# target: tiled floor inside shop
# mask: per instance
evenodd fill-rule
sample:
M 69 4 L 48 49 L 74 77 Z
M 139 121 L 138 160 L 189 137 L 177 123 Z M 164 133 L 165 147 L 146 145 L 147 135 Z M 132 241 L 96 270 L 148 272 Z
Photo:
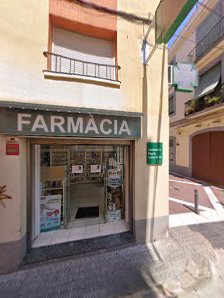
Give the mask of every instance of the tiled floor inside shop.
M 91 225 L 96 224 L 101 224 L 105 222 L 104 219 L 104 185 L 101 183 L 90 183 L 88 184 L 83 184 L 71 185 L 70 189 L 70 193 L 69 198 L 70 196 L 69 213 L 69 220 L 67 228 L 75 228 L 83 226 Z M 93 207 L 98 205 L 99 209 L 99 218 L 81 219 L 77 219 L 76 216 L 79 207 Z
M 46 246 L 55 244 L 60 243 L 72 241 L 97 237 L 120 233 L 125 232 L 129 230 L 128 224 L 123 220 L 117 221 L 100 224 L 101 223 L 91 225 L 87 225 L 75 228 L 69 229 L 64 229 L 47 232 L 41 233 L 33 243 L 33 248 L 36 247 Z M 86 219 L 86 225 L 90 219 Z M 91 220 L 98 220 L 95 218 Z

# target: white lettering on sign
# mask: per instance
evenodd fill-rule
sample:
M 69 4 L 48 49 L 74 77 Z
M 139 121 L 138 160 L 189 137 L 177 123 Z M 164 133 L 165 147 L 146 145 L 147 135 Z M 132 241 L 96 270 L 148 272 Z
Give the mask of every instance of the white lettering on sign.
M 107 131 L 106 129 L 105 131 L 104 124 L 107 123 L 110 125 L 112 124 L 112 121 L 108 119 L 105 119 L 101 121 L 100 125 L 100 129 L 103 134 L 109 134 L 113 131 L 112 130 L 110 127 Z
M 125 132 L 129 135 L 131 135 L 128 125 L 126 121 L 122 121 L 121 128 L 120 126 L 119 134 L 123 134 L 121 133 Z
M 64 134 L 68 133 L 71 134 L 93 134 L 100 135 L 98 134 L 109 135 L 111 134 L 116 135 L 125 135 L 131 136 L 131 132 L 129 128 L 128 122 L 125 120 L 121 121 L 121 123 L 116 119 L 111 120 L 109 119 L 103 119 L 95 121 L 93 117 L 86 119 L 82 117 L 77 117 L 67 116 L 69 117 L 55 115 L 47 116 L 39 114 L 35 115 L 31 114 L 23 114 L 17 113 L 17 130 L 21 132 L 26 132 L 30 130 L 32 132 L 36 132 L 40 133 L 41 131 L 45 133 L 57 133 L 58 131 Z
M 89 131 L 93 131 L 97 134 L 99 134 L 99 132 L 95 123 L 94 119 L 92 118 L 90 118 L 87 124 L 85 131 L 86 135 Z
M 64 117 L 60 116 L 51 116 L 51 132 L 55 132 L 55 127 L 59 127 L 57 128 L 63 133 L 65 133 L 65 128 L 64 130 L 63 126 L 65 122 L 65 121 Z
M 42 115 L 38 115 L 36 118 L 36 120 L 34 122 L 33 126 L 31 130 L 33 132 L 37 130 L 38 129 L 42 129 L 45 131 L 43 132 L 48 132 L 48 129 L 45 121 L 43 116 Z
M 31 114 L 18 114 L 17 121 L 18 132 L 19 131 L 23 131 L 23 125 L 25 124 L 29 125 L 27 124 L 30 124 L 30 120 L 26 120 L 23 118 L 31 118 Z
M 73 118 L 74 117 L 68 117 L 67 120 L 67 129 L 68 133 L 72 133 L 70 132 L 76 133 L 78 132 L 83 133 L 83 118 L 79 117 L 77 118 L 76 125 Z
M 118 124 L 117 122 L 119 121 L 115 120 L 114 121 L 114 134 L 117 135 L 117 130 L 118 132 L 117 128 Z

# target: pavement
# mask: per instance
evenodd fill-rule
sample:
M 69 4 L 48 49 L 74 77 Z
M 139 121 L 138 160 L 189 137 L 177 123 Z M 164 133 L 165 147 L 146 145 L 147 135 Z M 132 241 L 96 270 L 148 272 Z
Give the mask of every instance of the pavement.
M 209 211 L 214 215 L 209 218 L 207 213 L 202 217 L 204 221 L 187 225 L 182 223 L 170 228 L 168 237 L 147 245 L 138 245 L 133 243 L 128 246 L 121 246 L 108 250 L 103 250 L 93 253 L 42 262 L 23 267 L 14 272 L 0 276 L 0 298 L 35 297 L 72 297 L 83 298 L 94 297 L 98 298 L 113 297 L 159 298 L 166 297 L 195 298 L 218 298 L 224 297 L 224 235 L 223 230 L 224 222 L 220 218 L 222 209 L 214 207 L 222 206 L 217 199 L 218 195 L 213 196 L 209 191 L 205 191 L 203 187 L 208 187 L 201 184 L 201 191 L 204 190 L 204 197 L 200 203 L 201 213 Z M 171 215 L 195 214 L 191 209 L 187 208 L 187 212 L 182 212 L 186 204 L 192 201 L 186 194 L 181 203 L 176 203 Z M 174 189 L 179 182 L 171 181 Z M 180 179 L 172 176 L 171 180 Z M 219 220 L 215 222 L 215 215 Z M 181 183 L 185 186 L 191 184 Z M 215 190 L 211 187 L 213 195 Z
M 214 222 L 171 228 L 167 238 L 147 245 L 139 245 L 133 244 L 128 247 L 106 251 L 80 257 L 71 257 L 20 268 L 18 271 L 0 276 L 0 297 L 8 298 L 19 297 L 100 297 L 170 297 L 187 297 L 191 298 L 198 297 L 208 298 L 213 297 L 224 297 L 224 269 L 222 265 L 224 261 L 224 237 L 223 228 L 224 222 Z
M 170 216 L 170 227 L 174 227 L 188 225 L 211 222 L 224 221 L 224 189 L 201 182 L 194 179 L 190 179 L 179 175 L 171 174 L 170 177 L 170 196 L 169 200 Z M 198 193 L 199 203 L 199 208 L 200 214 L 196 214 L 194 210 L 194 197 L 195 189 Z

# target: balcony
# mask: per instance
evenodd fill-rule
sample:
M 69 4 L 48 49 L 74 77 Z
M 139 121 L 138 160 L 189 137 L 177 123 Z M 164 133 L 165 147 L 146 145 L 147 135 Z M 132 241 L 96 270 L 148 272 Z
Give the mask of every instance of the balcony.
M 203 39 L 200 40 L 193 49 L 188 55 L 188 56 L 192 61 L 192 62 L 196 63 L 218 44 L 223 38 L 224 33 L 223 20 L 221 20 L 213 26 L 203 38 Z
M 206 97 L 206 96 L 203 98 L 193 99 L 185 103 L 185 116 L 188 116 L 196 113 L 207 109 L 211 107 L 217 106 L 223 103 L 224 103 L 224 97 L 218 96 L 210 96 Z
M 62 78 L 73 79 L 81 79 L 92 80 L 102 82 L 116 83 L 121 84 L 118 80 L 118 72 L 121 66 L 115 65 L 101 64 L 88 61 L 80 60 L 49 52 L 44 51 L 43 54 L 47 59 L 48 65 L 48 69 L 44 71 L 45 75 L 50 75 Z

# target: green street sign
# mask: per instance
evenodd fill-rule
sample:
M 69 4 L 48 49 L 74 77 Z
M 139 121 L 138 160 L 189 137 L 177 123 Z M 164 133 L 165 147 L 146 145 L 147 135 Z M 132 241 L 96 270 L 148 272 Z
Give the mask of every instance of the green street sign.
M 198 80 L 199 82 L 198 76 L 198 72 L 194 64 L 190 63 L 180 62 L 182 63 L 177 63 L 173 66 L 172 81 L 172 86 L 174 86 L 176 91 L 181 92 L 185 92 L 189 93 L 193 91 L 198 85 Z
M 147 157 L 146 155 L 147 164 L 152 165 L 162 165 L 163 159 L 163 143 L 157 142 L 148 142 L 147 145 Z

